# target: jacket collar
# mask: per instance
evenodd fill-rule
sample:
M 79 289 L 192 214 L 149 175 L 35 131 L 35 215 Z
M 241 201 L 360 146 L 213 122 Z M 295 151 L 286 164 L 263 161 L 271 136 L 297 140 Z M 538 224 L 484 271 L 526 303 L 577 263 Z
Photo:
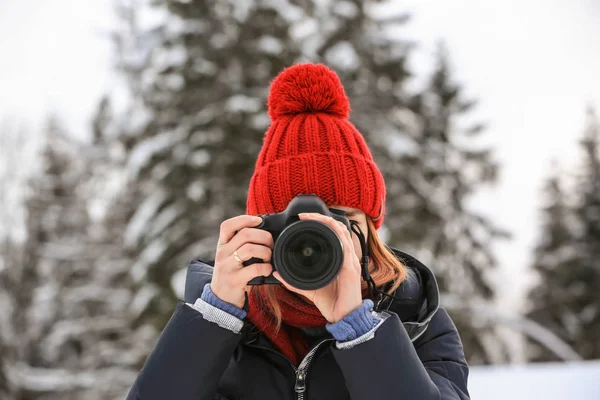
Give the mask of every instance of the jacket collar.
M 439 308 L 439 302 L 440 298 L 438 284 L 432 271 L 416 258 L 402 251 L 391 248 L 396 256 L 405 266 L 407 270 L 407 277 L 395 291 L 393 300 L 384 300 L 381 309 L 388 309 L 398 315 L 412 340 L 414 341 L 424 333 L 429 323 Z

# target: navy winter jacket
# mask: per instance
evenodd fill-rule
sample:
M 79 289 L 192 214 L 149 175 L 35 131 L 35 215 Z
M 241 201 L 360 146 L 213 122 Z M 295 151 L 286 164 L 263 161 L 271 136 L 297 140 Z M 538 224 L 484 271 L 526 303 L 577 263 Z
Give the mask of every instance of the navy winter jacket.
M 384 305 L 390 315 L 376 331 L 374 338 L 349 349 L 337 349 L 332 338 L 324 337 L 306 369 L 300 371 L 283 356 L 264 335 L 248 322 L 239 335 L 204 319 L 201 313 L 185 304 L 195 302 L 212 276 L 212 266 L 199 260 L 192 262 L 188 268 L 184 301 L 180 302 L 130 391 L 127 400 L 156 400 L 160 399 L 189 400 L 290 400 L 294 399 L 361 400 L 389 399 L 416 400 L 469 400 L 467 388 L 468 369 L 458 333 L 446 311 L 439 307 L 438 287 L 431 271 L 419 261 L 405 253 L 394 250 L 408 268 L 408 277 L 395 292 L 396 299 Z

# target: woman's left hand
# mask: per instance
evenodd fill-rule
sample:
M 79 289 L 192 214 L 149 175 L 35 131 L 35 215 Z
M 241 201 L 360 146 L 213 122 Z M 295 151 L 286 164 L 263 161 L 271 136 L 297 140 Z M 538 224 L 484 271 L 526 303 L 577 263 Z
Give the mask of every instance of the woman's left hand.
M 322 288 L 315 290 L 300 290 L 286 283 L 278 272 L 274 272 L 274 276 L 289 290 L 304 296 L 312 301 L 326 319 L 331 323 L 335 323 L 347 315 L 362 304 L 361 275 L 361 271 L 360 262 L 355 251 L 350 232 L 344 224 L 330 217 L 317 213 L 303 213 L 298 215 L 301 220 L 314 220 L 325 224 L 335 231 L 342 242 L 344 260 L 340 271 L 336 278 L 329 284 Z

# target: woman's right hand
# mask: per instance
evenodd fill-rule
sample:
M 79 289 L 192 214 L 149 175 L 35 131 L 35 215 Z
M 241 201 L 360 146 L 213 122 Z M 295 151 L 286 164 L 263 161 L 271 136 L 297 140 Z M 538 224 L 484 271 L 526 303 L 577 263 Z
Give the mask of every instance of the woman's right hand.
M 264 230 L 253 228 L 263 222 L 260 217 L 245 215 L 240 215 L 227 220 L 221 224 L 212 280 L 210 288 L 217 297 L 242 309 L 245 302 L 245 294 L 248 282 L 258 276 L 269 276 L 273 269 L 270 263 L 273 245 L 273 239 L 271 234 Z M 262 259 L 264 263 L 256 263 L 244 267 L 242 263 L 254 257 Z M 236 259 L 236 254 L 241 262 Z

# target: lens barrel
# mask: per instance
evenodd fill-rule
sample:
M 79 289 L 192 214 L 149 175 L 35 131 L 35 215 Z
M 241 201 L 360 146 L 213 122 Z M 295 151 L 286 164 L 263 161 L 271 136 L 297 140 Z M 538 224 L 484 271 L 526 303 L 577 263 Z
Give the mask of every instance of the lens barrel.
M 306 290 L 314 290 L 326 286 L 337 276 L 343 263 L 343 249 L 341 241 L 335 232 L 328 226 L 320 222 L 303 220 L 292 223 L 283 230 L 276 241 L 273 254 L 273 261 L 275 268 L 286 282 L 299 289 Z

